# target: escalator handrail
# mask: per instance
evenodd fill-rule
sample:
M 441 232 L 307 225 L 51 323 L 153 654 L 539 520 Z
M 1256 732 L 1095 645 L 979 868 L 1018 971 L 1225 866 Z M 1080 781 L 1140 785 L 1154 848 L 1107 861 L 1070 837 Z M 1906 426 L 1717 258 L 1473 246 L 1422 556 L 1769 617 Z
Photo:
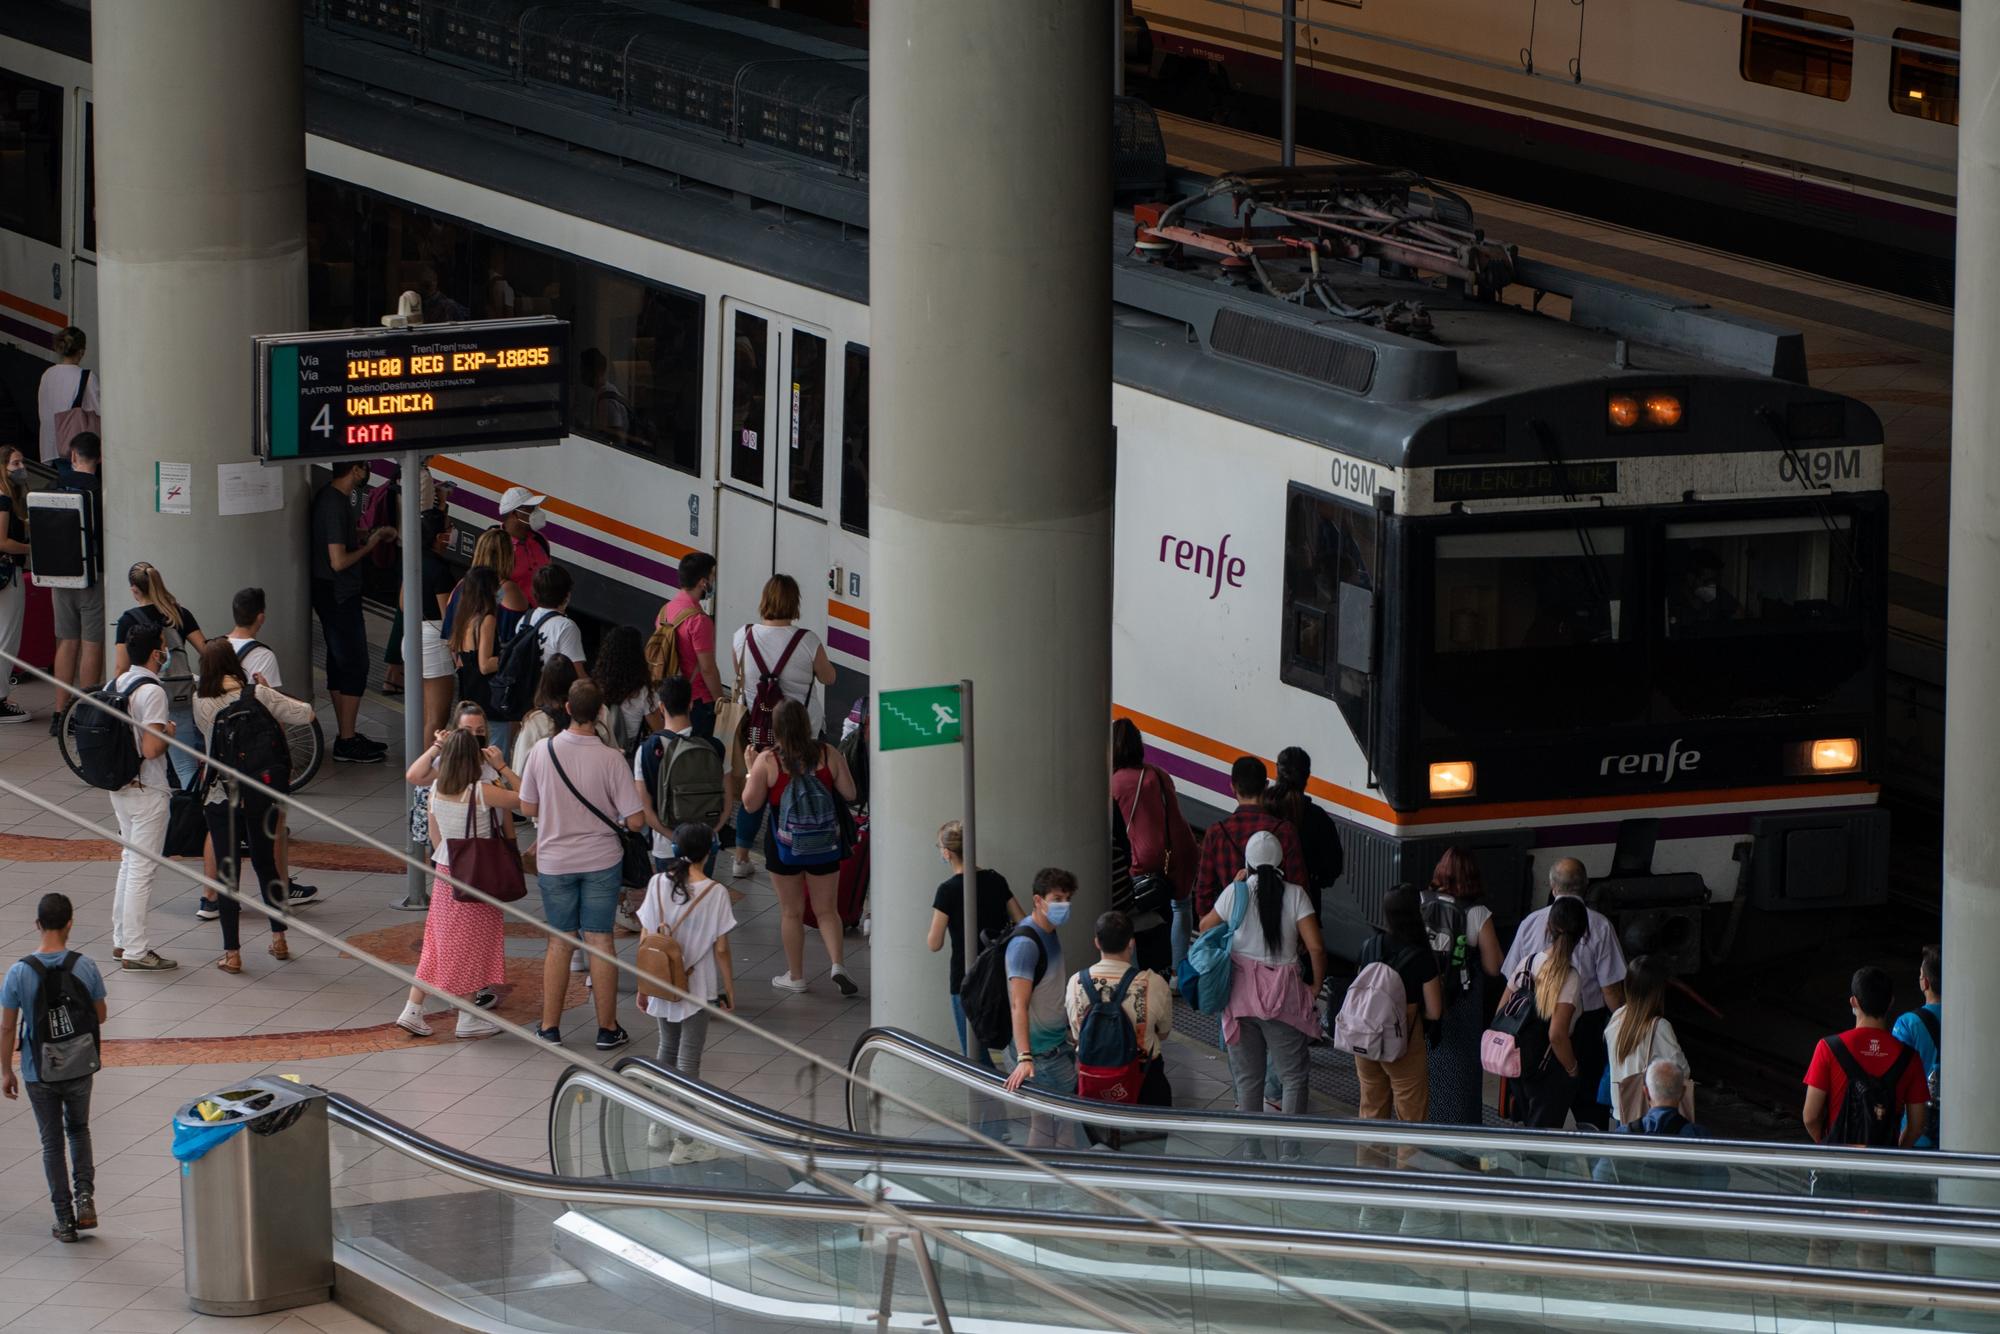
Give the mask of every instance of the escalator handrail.
M 1205 1244 L 1261 1254 L 1425 1267 L 1445 1266 L 1539 1277 L 1716 1287 L 1794 1298 L 2000 1313 L 2000 1282 L 1921 1275 L 1918 1283 L 1890 1275 L 1856 1275 L 1833 1269 L 1809 1269 L 1747 1261 L 1701 1260 L 1641 1255 L 1612 1257 L 1567 1248 L 1429 1238 L 1415 1254 L 1409 1238 L 1359 1233 L 1311 1232 L 1243 1224 L 1203 1224 L 1196 1230 Z M 746 1191 L 708 1186 L 684 1188 L 575 1180 L 492 1162 L 436 1140 L 341 1094 L 326 1092 L 331 1121 L 440 1172 L 480 1188 L 567 1204 L 657 1208 L 769 1218 L 780 1224 L 807 1222 L 862 1227 L 894 1225 L 888 1216 L 858 1203 L 825 1196 Z M 1035 1239 L 1130 1243 L 1132 1219 L 958 1205 L 902 1204 L 901 1208 L 930 1231 L 1014 1235 Z
M 878 1025 L 865 1030 L 856 1040 L 846 1064 L 851 1077 L 870 1048 L 888 1051 L 1023 1113 L 1037 1113 L 1109 1128 L 1238 1136 L 1282 1134 L 1283 1139 L 1450 1151 L 1481 1149 L 1512 1153 L 1637 1159 L 1659 1163 L 1831 1171 L 2000 1182 L 2000 1156 L 1928 1150 L 1873 1149 L 1612 1134 L 1602 1132 L 1437 1126 L 1382 1120 L 1232 1113 L 1108 1103 L 1049 1093 L 1026 1085 L 1010 1091 L 994 1072 L 905 1030 Z M 848 1081 L 847 1100 L 849 1129 L 859 1134 L 859 1098 L 866 1094 L 858 1078 Z
M 1472 1178 L 1361 1169 L 1261 1165 L 1254 1174 L 1237 1163 L 1122 1158 L 1073 1153 L 1054 1162 L 1071 1180 L 1103 1189 L 1233 1195 L 1286 1201 L 1327 1202 L 1334 1198 L 1366 1207 L 1416 1209 L 1584 1225 L 1710 1231 L 1853 1242 L 1876 1242 L 1892 1228 L 1899 1244 L 2000 1251 L 2000 1215 L 1982 1210 L 1948 1210 L 1868 1203 L 1839 1206 L 1834 1202 L 1722 1192 L 1690 1192 L 1572 1181 Z M 888 1146 L 823 1148 L 745 1131 L 762 1145 L 761 1156 L 779 1159 L 788 1169 L 887 1172 L 990 1180 L 1055 1182 L 1030 1168 L 991 1154 L 935 1154 Z M 560 1107 L 578 1086 L 656 1120 L 660 1108 L 623 1084 L 629 1068 L 682 1086 L 680 1096 L 707 1097 L 712 1087 L 636 1057 L 608 1075 L 572 1067 L 559 1080 L 551 1107 Z M 696 1125 L 702 1136 L 719 1138 L 710 1126 Z M 1180 1226 L 1202 1225 L 1202 1220 L 1173 1219 Z

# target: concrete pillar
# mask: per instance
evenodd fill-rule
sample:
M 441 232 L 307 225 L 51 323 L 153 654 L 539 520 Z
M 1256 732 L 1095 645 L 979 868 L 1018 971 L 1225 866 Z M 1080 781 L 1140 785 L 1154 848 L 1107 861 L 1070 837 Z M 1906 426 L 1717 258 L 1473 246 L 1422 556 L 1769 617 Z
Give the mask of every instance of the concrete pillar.
M 252 583 L 266 588 L 269 616 L 262 638 L 277 652 L 287 689 L 304 696 L 310 685 L 305 472 L 287 469 L 282 510 L 219 518 L 217 464 L 251 461 L 253 406 L 251 336 L 306 329 L 302 35 L 299 5 L 254 0 L 97 0 L 92 13 L 99 258 L 99 329 L 91 330 L 104 364 L 107 617 L 128 606 L 123 573 L 135 559 L 150 561 L 210 634 L 228 630 L 234 591 Z M 156 463 L 190 465 L 187 515 L 156 498 Z
M 1008 876 L 1025 908 L 1035 871 L 1056 864 L 1076 872 L 1083 887 L 1064 940 L 1067 959 L 1085 958 L 1093 919 L 1107 901 L 1111 485 L 1109 56 L 1102 9 L 1070 0 L 880 0 L 871 9 L 871 465 L 872 683 L 875 688 L 976 681 L 980 861 Z M 944 748 L 879 753 L 872 761 L 873 1017 L 954 1044 L 943 957 L 924 949 L 933 891 L 944 871 L 932 847 L 937 825 L 957 814 L 960 756 Z
M 1993 796 L 2000 788 L 2000 625 L 1995 609 L 2000 580 L 2000 381 L 1992 373 L 2000 349 L 2000 4 L 1967 5 L 1960 20 L 1961 46 L 1957 253 L 1951 475 L 1945 772 L 1943 929 L 1946 992 L 1943 1048 L 1944 1148 L 1979 1152 L 2000 1152 L 2000 1055 L 1985 1038 L 1986 1018 L 2000 1011 L 2000 973 L 1991 962 L 2000 945 L 2000 825 L 1993 819 Z

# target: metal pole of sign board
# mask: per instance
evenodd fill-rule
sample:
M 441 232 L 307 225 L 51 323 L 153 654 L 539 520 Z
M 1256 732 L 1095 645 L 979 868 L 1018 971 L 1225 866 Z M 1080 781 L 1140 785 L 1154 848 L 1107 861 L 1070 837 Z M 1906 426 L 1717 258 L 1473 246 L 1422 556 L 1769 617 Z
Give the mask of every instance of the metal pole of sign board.
M 407 766 L 428 748 L 423 736 L 425 696 L 423 674 L 423 624 L 432 609 L 424 604 L 422 575 L 424 548 L 421 519 L 421 494 L 418 473 L 424 455 L 414 450 L 401 453 L 399 524 L 402 547 L 401 598 L 403 628 L 402 656 L 404 671 L 403 720 L 404 759 Z M 396 907 L 408 910 L 427 909 L 430 900 L 426 873 L 413 865 L 406 870 L 406 895 Z M 412 844 L 413 858 L 418 851 Z
M 1296 0 L 1283 0 L 1281 27 L 1282 66 L 1281 85 L 1281 163 L 1286 166 L 1295 165 L 1296 127 L 1296 49 L 1298 26 L 1296 15 Z
M 964 942 L 963 957 L 966 967 L 970 967 L 978 948 L 977 879 L 975 808 L 975 774 L 973 728 L 973 681 L 963 678 L 959 684 L 960 741 L 962 751 L 963 795 L 962 839 L 964 911 L 962 938 Z

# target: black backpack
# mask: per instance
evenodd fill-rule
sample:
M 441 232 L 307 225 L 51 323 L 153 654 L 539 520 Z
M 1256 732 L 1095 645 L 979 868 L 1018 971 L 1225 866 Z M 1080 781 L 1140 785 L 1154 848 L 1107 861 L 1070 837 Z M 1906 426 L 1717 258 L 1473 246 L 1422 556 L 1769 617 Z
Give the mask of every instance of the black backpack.
M 256 695 L 254 686 L 245 686 L 236 699 L 219 711 L 213 723 L 209 754 L 220 764 L 250 776 L 281 792 L 289 791 L 291 772 L 291 749 L 283 727 Z
M 1915 1013 L 1930 1036 L 1933 1048 L 1937 1054 L 1937 1061 L 1927 1075 L 1929 1099 L 1926 1135 L 1935 1145 L 1942 1145 L 1941 1122 L 1941 1092 L 1942 1046 L 1940 1017 L 1928 1008 L 1920 1006 Z
M 960 997 L 970 1031 L 986 1049 L 995 1050 L 1008 1046 L 1014 1038 L 1005 956 L 1011 940 L 1024 935 L 1034 941 L 1038 956 L 1033 979 L 1035 986 L 1043 980 L 1048 963 L 1047 950 L 1035 928 L 1022 924 L 978 954 L 965 973 L 960 987 Z M 976 924 L 964 924 L 969 936 L 976 931 Z
M 512 636 L 497 647 L 501 664 L 490 679 L 488 715 L 493 721 L 518 722 L 531 711 L 543 666 L 543 651 L 539 631 L 553 613 L 546 613 L 538 619 L 534 613 L 524 617 Z
M 1454 899 L 1427 888 L 1420 897 L 1420 908 L 1443 988 L 1445 1005 L 1447 1009 L 1458 999 L 1470 993 L 1474 984 L 1473 947 L 1467 936 L 1467 913 Z
M 1898 1099 L 1897 1090 L 1916 1053 L 1905 1045 L 1890 1066 L 1881 1076 L 1868 1075 L 1838 1035 L 1822 1039 L 1845 1074 L 1847 1082 L 1841 1102 L 1832 1112 L 1823 1144 L 1895 1148 L 1899 1143 L 1904 1106 Z
M 94 1000 L 73 970 L 80 954 L 70 950 L 53 968 L 31 954 L 23 959 L 40 978 L 29 1036 L 39 1077 L 42 1082 L 57 1083 L 90 1076 L 100 1069 L 99 1024 Z
M 129 711 L 130 698 L 139 689 L 148 685 L 166 689 L 157 679 L 143 678 L 121 692 L 114 683 L 90 692 L 82 706 L 72 705 L 68 711 L 66 726 L 81 775 L 88 784 L 104 790 L 117 791 L 131 784 L 140 775 L 142 758 Z

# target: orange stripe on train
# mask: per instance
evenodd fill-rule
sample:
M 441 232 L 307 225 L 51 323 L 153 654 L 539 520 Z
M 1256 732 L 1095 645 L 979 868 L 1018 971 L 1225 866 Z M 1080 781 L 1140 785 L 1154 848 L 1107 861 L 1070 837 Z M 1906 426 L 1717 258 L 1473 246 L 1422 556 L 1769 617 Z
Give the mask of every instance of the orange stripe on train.
M 544 506 L 550 513 L 581 522 L 635 545 L 670 556 L 677 562 L 697 549 L 550 495 Z M 434 456 L 431 465 L 434 471 L 501 493 L 515 483 L 507 479 L 454 459 Z

